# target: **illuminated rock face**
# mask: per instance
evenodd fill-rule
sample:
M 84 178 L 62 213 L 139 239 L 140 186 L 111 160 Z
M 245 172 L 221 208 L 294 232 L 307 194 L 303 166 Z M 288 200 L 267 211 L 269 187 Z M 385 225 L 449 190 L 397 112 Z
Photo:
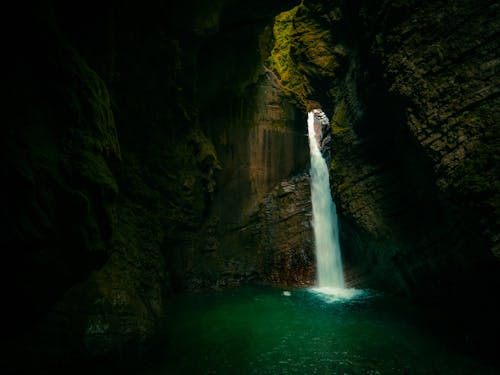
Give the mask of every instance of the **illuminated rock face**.
M 313 261 L 310 251 L 311 234 L 307 224 L 310 213 L 309 195 L 299 195 L 308 190 L 303 187 L 308 183 L 305 179 L 292 177 L 306 172 L 309 162 L 306 131 L 302 114 L 288 102 L 274 75 L 265 68 L 257 72 L 257 81 L 247 89 L 244 103 L 228 104 L 216 123 L 208 117 L 202 119 L 213 133 L 212 137 L 222 168 L 217 175 L 217 185 L 206 226 L 201 231 L 199 243 L 195 243 L 190 254 L 182 254 L 190 271 L 185 273 L 185 284 L 189 288 L 232 285 L 250 281 L 260 281 L 282 285 L 298 285 L 311 284 L 314 278 Z M 281 184 L 289 185 L 295 180 L 299 185 L 283 196 L 279 194 Z M 288 211 L 297 212 L 288 222 L 283 216 Z M 211 239 L 207 246 L 204 240 L 205 236 Z M 302 265 L 287 267 L 296 261 Z M 294 259 L 294 253 L 299 253 L 299 260 Z

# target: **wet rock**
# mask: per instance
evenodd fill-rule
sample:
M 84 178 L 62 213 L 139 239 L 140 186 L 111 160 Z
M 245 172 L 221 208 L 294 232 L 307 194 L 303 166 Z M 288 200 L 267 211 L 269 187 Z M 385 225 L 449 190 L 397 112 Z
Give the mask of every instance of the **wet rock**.
M 498 179 L 492 175 L 499 165 L 490 152 L 498 147 L 499 122 L 498 96 L 492 86 L 500 77 L 492 67 L 498 56 L 498 40 L 489 37 L 499 31 L 498 8 L 488 1 L 479 3 L 465 0 L 458 2 L 441 1 L 431 4 L 406 4 L 397 9 L 377 10 L 367 3 L 357 9 L 346 7 L 344 14 L 358 20 L 355 27 L 368 30 L 357 42 L 365 52 L 350 55 L 350 66 L 340 80 L 332 119 L 333 143 L 331 168 L 333 193 L 341 216 L 342 243 L 348 258 L 359 267 L 352 272 L 361 283 L 369 280 L 404 293 L 438 297 L 441 287 L 457 293 L 469 283 L 462 276 L 471 273 L 495 285 L 494 269 L 500 264 L 493 259 L 498 245 L 492 234 L 498 232 Z M 439 277 L 440 288 L 433 287 L 434 277 Z M 379 32 L 374 23 L 379 22 L 384 25 Z M 484 75 L 482 69 L 487 66 L 491 75 Z
M 256 225 L 259 229 L 255 235 L 256 248 L 263 260 L 260 270 L 262 279 L 273 285 L 286 286 L 299 286 L 312 285 L 315 280 L 315 267 L 314 244 L 311 223 L 312 210 L 310 198 L 310 177 L 303 173 L 283 182 L 274 188 L 260 205 L 255 217 Z

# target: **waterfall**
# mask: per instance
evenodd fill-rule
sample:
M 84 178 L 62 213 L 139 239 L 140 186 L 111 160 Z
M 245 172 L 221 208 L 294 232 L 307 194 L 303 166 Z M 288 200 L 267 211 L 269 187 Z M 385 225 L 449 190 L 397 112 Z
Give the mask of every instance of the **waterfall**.
M 344 288 L 344 282 L 340 250 L 338 224 L 336 208 L 331 196 L 329 178 L 329 172 L 326 162 L 321 153 L 318 143 L 321 138 L 321 134 L 316 135 L 315 122 L 315 116 L 326 117 L 321 110 L 314 110 L 308 113 L 308 130 L 311 166 L 310 170 L 311 180 L 311 197 L 313 213 L 313 226 L 317 267 L 317 279 L 319 288 Z M 319 133 L 321 130 L 321 124 L 318 128 Z

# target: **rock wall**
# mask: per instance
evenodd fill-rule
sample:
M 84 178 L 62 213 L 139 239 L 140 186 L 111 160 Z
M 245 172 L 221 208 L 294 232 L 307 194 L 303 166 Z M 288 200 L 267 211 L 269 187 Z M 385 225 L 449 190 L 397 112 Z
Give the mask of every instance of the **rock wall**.
M 245 242 L 233 250 L 230 238 L 239 236 L 234 223 L 244 223 L 258 208 L 258 202 L 279 182 L 304 167 L 306 162 L 302 146 L 307 143 L 298 130 L 295 109 L 282 100 L 269 73 L 264 72 L 258 48 L 267 49 L 259 38 L 275 14 L 293 4 L 227 1 L 196 1 L 101 4 L 98 10 L 90 4 L 66 4 L 62 2 L 47 2 L 11 7 L 8 26 L 17 33 L 7 42 L 9 73 L 6 85 L 9 95 L 2 168 L 8 200 L 3 215 L 2 247 L 7 255 L 5 262 L 14 272 L 3 275 L 4 295 L 13 302 L 8 319 L 11 323 L 5 338 L 11 348 L 1 367 L 16 371 L 36 372 L 71 363 L 95 365 L 108 359 L 125 365 L 144 352 L 158 331 L 168 305 L 168 293 L 179 289 L 218 285 L 218 280 L 240 280 L 240 268 L 256 269 L 258 260 Z M 223 230 L 216 240 L 227 245 L 217 247 L 213 277 L 202 269 L 210 251 L 211 231 L 218 220 Z M 245 248 L 250 260 L 230 254 Z M 238 199 L 226 202 L 233 193 Z M 243 265 L 234 268 L 233 259 Z
M 494 336 L 497 331 L 495 301 L 490 292 L 499 288 L 498 227 L 499 194 L 498 169 L 499 133 L 498 96 L 499 6 L 492 1 L 413 1 L 353 2 L 309 0 L 278 18 L 274 30 L 277 40 L 289 38 L 291 63 L 280 55 L 278 47 L 273 50 L 271 65 L 284 85 L 290 85 L 289 95 L 307 107 L 318 101 L 331 119 L 333 144 L 331 167 L 332 191 L 339 213 L 342 246 L 348 284 L 354 286 L 370 286 L 394 292 L 441 306 L 451 312 L 449 322 L 459 341 L 491 351 Z M 470 308 L 462 304 L 464 294 L 477 296 L 477 304 Z M 328 73 L 323 70 L 317 60 L 330 61 Z M 311 80 L 311 74 L 321 77 L 320 83 Z M 478 285 L 488 286 L 487 290 L 477 291 Z M 320 47 L 325 44 L 331 47 L 325 51 Z
M 333 190 L 345 219 L 345 228 L 355 240 L 351 248 L 365 248 L 366 234 L 376 240 L 376 263 L 395 265 L 400 272 L 388 283 L 413 293 L 421 288 L 428 294 L 438 285 L 458 293 L 457 284 L 467 283 L 462 274 L 488 274 L 499 264 L 495 260 L 499 188 L 495 174 L 499 163 L 490 151 L 498 146 L 498 111 L 487 109 L 498 107 L 498 97 L 495 86 L 499 76 L 494 67 L 499 43 L 492 36 L 499 31 L 498 8 L 491 2 L 462 2 L 418 3 L 389 3 L 377 13 L 387 23 L 383 28 L 377 28 L 369 6 L 363 6 L 358 10 L 361 16 L 356 26 L 369 31 L 358 40 L 360 51 L 352 57 L 353 61 L 341 85 L 343 93 L 335 100 L 333 128 L 336 150 L 332 167 L 334 177 Z M 352 224 L 363 229 L 363 236 L 350 229 Z M 368 256 L 363 253 L 355 263 Z
M 350 280 L 355 284 L 371 284 L 413 295 L 425 294 L 439 296 L 441 288 L 459 293 L 459 284 L 465 284 L 464 274 L 487 275 L 490 283 L 499 264 L 494 258 L 497 252 L 498 214 L 498 158 L 492 155 L 498 151 L 498 52 L 498 6 L 490 1 L 431 2 L 387 1 L 381 3 L 329 1 L 325 2 L 310 0 L 277 17 L 274 29 L 276 43 L 268 62 L 292 99 L 308 109 L 318 102 L 331 118 L 333 142 L 332 161 L 332 191 L 341 216 L 342 241 Z
M 351 279 L 353 283 L 367 283 L 399 292 L 443 309 L 448 317 L 438 330 L 445 330 L 459 345 L 495 359 L 495 338 L 500 330 L 496 317 L 498 298 L 490 293 L 499 287 L 500 264 L 498 256 L 499 210 L 498 153 L 500 149 L 499 134 L 498 58 L 499 6 L 491 1 L 464 1 L 387 2 L 376 12 L 372 4 L 364 3 L 359 8 L 346 6 L 344 15 L 360 21 L 349 24 L 366 31 L 355 41 L 346 41 L 356 53 L 341 86 L 346 90 L 335 103 L 333 130 L 339 136 L 334 138 L 333 191 L 341 213 L 343 246 L 351 257 Z M 462 304 L 465 295 L 475 295 L 477 303 L 472 306 Z
M 495 291 L 498 285 L 498 55 L 499 7 L 492 1 L 383 1 L 376 4 L 363 1 L 252 2 L 187 0 L 98 5 L 43 2 L 11 10 L 8 25 L 15 35 L 5 42 L 8 98 L 2 164 L 6 195 L 1 246 L 6 254 L 5 263 L 13 272 L 3 274 L 2 285 L 10 305 L 6 340 L 14 354 L 5 368 L 50 365 L 91 358 L 133 359 L 151 342 L 167 309 L 169 291 L 233 285 L 243 282 L 262 282 L 280 285 L 309 285 L 313 279 L 308 178 L 302 174 L 308 163 L 305 111 L 321 106 L 332 120 L 332 190 L 338 207 L 347 273 L 350 285 L 371 285 L 432 301 L 461 300 L 462 293 L 476 293 L 475 285 L 487 285 Z M 481 296 L 478 307 L 491 323 L 495 312 Z
M 314 284 L 316 277 L 314 246 L 312 227 L 312 211 L 310 195 L 310 178 L 308 174 L 300 174 L 279 183 L 261 203 L 257 212 L 252 216 L 250 226 L 244 229 L 249 232 L 256 243 L 259 252 L 261 279 L 270 284 L 285 287 L 309 286 Z
M 397 293 L 441 308 L 447 318 L 435 328 L 472 350 L 495 357 L 495 338 L 500 330 L 497 318 L 498 297 L 494 293 L 500 286 L 500 264 L 498 256 L 499 210 L 498 160 L 500 127 L 498 79 L 500 8 L 494 1 L 384 1 L 375 3 L 366 1 L 323 1 L 309 0 L 277 18 L 274 29 L 276 43 L 268 62 L 293 100 L 310 109 L 319 103 L 331 119 L 332 140 L 331 179 L 332 192 L 339 214 L 341 241 L 347 284 L 351 286 L 372 287 Z M 475 304 L 464 303 L 464 296 L 475 296 Z
M 249 86 L 244 94 L 239 96 L 237 101 L 228 101 L 222 108 L 218 108 L 219 114 L 205 113 L 201 116 L 203 125 L 214 142 L 222 167 L 217 176 L 217 186 L 207 219 L 199 233 L 197 241 L 193 241 L 188 252 L 181 248 L 179 255 L 181 262 L 177 269 L 186 271 L 180 276 L 188 290 L 203 287 L 234 285 L 243 282 L 258 282 L 269 281 L 268 276 L 263 276 L 262 265 L 262 258 L 267 256 L 261 247 L 265 244 L 256 236 L 250 236 L 253 218 L 259 210 L 259 206 L 276 185 L 298 172 L 306 170 L 309 161 L 307 139 L 303 131 L 305 120 L 286 99 L 273 74 L 260 66 L 255 83 Z M 276 251 L 266 245 L 267 251 Z

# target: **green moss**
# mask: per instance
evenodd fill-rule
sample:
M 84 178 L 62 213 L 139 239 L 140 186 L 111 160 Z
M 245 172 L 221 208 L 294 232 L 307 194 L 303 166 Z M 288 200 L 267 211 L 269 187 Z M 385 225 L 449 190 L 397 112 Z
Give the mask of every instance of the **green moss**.
M 298 67 L 292 57 L 291 50 L 295 40 L 294 19 L 298 10 L 302 6 L 299 5 L 288 11 L 282 13 L 275 18 L 273 29 L 273 34 L 275 39 L 275 43 L 267 62 L 269 66 L 276 74 L 281 84 L 287 93 L 297 102 L 303 103 L 307 93 L 311 90 L 307 81 L 298 71 Z
M 194 147 L 195 155 L 197 162 L 203 164 L 208 164 L 212 166 L 216 169 L 220 169 L 221 166 L 216 153 L 215 148 L 212 142 L 202 133 L 200 129 L 195 129 L 189 134 L 189 139 L 192 143 Z
M 314 93 L 318 84 L 322 86 L 327 82 L 331 82 L 335 77 L 336 71 L 339 65 L 338 58 L 345 57 L 346 51 L 339 45 L 335 45 L 329 28 L 319 23 L 315 16 L 311 15 L 309 9 L 303 3 L 291 9 L 276 16 L 273 28 L 274 46 L 267 61 L 269 68 L 275 73 L 285 92 L 295 104 L 307 110 L 319 106 L 317 96 L 322 95 Z
M 346 105 L 343 99 L 336 107 L 333 114 L 331 122 L 331 129 L 334 136 L 336 136 L 350 129 L 349 123 L 348 121 L 346 109 Z

